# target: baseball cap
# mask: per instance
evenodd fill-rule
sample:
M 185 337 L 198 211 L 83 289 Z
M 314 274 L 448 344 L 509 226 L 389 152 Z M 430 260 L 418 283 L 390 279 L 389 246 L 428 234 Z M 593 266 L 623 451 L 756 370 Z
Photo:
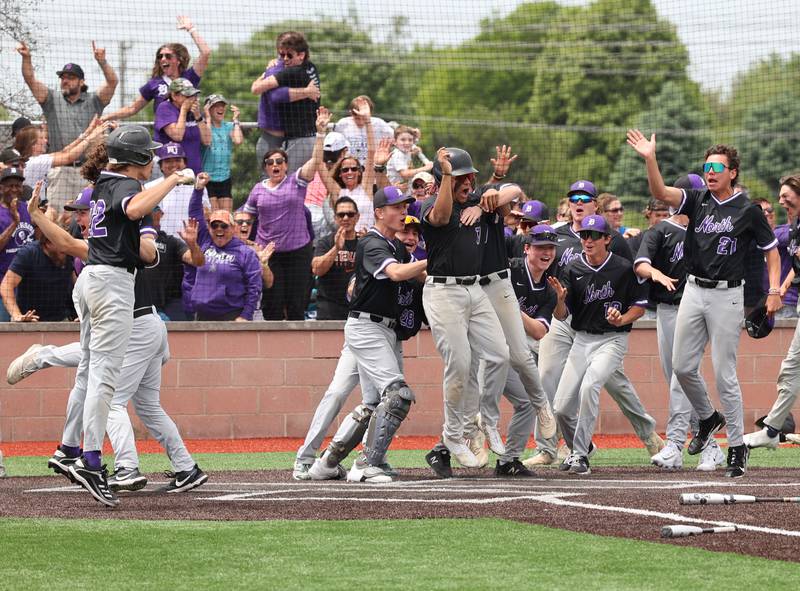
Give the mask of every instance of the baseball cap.
M 536 200 L 531 200 L 522 204 L 521 209 L 522 218 L 529 221 L 538 222 L 544 220 L 549 220 L 549 211 L 547 207 L 543 202 Z
M 404 222 L 407 229 L 409 226 L 416 227 L 418 231 L 421 231 L 421 224 L 420 220 L 416 217 L 411 215 L 407 215 Z
M 674 183 L 674 187 L 686 190 L 692 189 L 697 190 L 704 189 L 706 186 L 702 177 L 696 174 L 690 174 L 679 177 Z
M 596 231 L 608 235 L 612 233 L 604 217 L 596 214 L 587 216 L 581 221 L 581 228 L 579 232 L 584 231 Z
M 169 91 L 189 97 L 195 96 L 199 94 L 200 90 L 195 88 L 192 83 L 192 82 L 185 78 L 176 78 L 169 84 Z
M 327 152 L 338 152 L 344 149 L 349 149 L 350 147 L 349 142 L 342 133 L 333 131 L 327 134 L 324 139 L 323 150 Z
M 396 186 L 389 186 L 381 189 L 373 196 L 373 208 L 376 209 L 390 205 L 414 202 L 415 198 L 412 196 L 405 196 Z
M 669 206 L 665 203 L 655 198 L 651 198 L 648 203 L 647 210 L 651 211 L 669 211 Z
M 595 187 L 593 183 L 589 181 L 585 180 L 579 180 L 572 184 L 566 196 L 570 196 L 574 194 L 586 194 L 594 198 L 598 197 L 597 196 L 597 192 Z
M 79 65 L 72 63 L 66 63 L 62 69 L 56 72 L 58 77 L 60 77 L 64 74 L 71 74 L 76 76 L 80 79 L 84 79 L 85 77 L 83 69 Z
M 0 174 L 0 182 L 9 178 L 17 178 L 24 181 L 24 173 L 19 168 L 15 167 L 8 167 L 4 168 Z
M 770 334 L 774 326 L 774 316 L 770 317 L 767 313 L 766 304 L 766 296 L 761 298 L 758 304 L 745 318 L 745 325 L 748 335 L 755 339 L 764 338 Z
M 160 160 L 164 160 L 178 158 L 185 158 L 185 152 L 181 144 L 174 142 L 170 142 L 165 144 L 156 150 L 156 155 Z
M 555 246 L 557 243 L 557 236 L 553 227 L 546 224 L 538 224 L 530 229 L 527 235 L 527 243 L 534 246 Z
M 422 180 L 426 184 L 435 182 L 433 175 L 425 171 L 421 171 L 414 175 L 411 182 L 412 187 L 417 180 Z
M 21 161 L 22 159 L 20 152 L 12 147 L 6 147 L 0 154 L 0 161 L 4 164 Z
M 15 137 L 18 132 L 26 127 L 31 126 L 32 122 L 28 118 L 24 117 L 16 118 L 12 124 L 11 131 L 11 136 Z
M 204 100 L 204 105 L 209 107 L 221 102 L 227 105 L 230 102 L 221 94 L 211 94 Z
M 91 198 L 94 190 L 94 186 L 90 186 L 83 189 L 72 203 L 63 205 L 66 211 L 78 211 L 90 209 Z
M 213 221 L 218 221 L 223 222 L 227 224 L 232 225 L 233 221 L 232 220 L 233 215 L 230 211 L 223 209 L 218 209 L 211 212 L 209 219 L 209 226 Z

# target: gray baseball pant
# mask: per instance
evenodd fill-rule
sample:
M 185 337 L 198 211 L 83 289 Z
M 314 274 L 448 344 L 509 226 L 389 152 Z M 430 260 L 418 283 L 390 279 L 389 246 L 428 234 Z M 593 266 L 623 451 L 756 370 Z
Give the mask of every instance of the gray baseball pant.
M 559 383 L 554 403 L 554 412 L 567 445 L 578 456 L 588 456 L 590 446 L 599 411 L 599 398 L 600 390 L 617 368 L 621 366 L 627 349 L 628 333 L 606 333 L 599 335 L 594 335 L 578 330 Z
M 778 396 L 764 422 L 775 429 L 780 430 L 792 408 L 800 390 L 800 321 L 796 328 L 793 338 L 786 356 L 782 362 L 777 382 Z
M 509 352 L 499 320 L 484 290 L 476 283 L 468 285 L 433 283 L 432 277 L 428 277 L 423 293 L 423 305 L 428 319 L 435 345 L 444 362 L 443 392 L 444 398 L 444 414 L 443 437 L 457 441 L 462 440 L 469 417 L 467 412 L 474 412 L 479 394 L 477 390 L 469 391 L 468 384 L 473 351 L 477 350 L 486 362 L 486 369 L 494 375 L 498 383 L 505 383 L 509 356 Z
M 697 286 L 690 275 L 686 283 L 677 316 L 673 354 L 673 369 L 683 390 L 701 419 L 709 418 L 714 411 L 705 382 L 700 373 L 700 366 L 706 344 L 711 341 L 711 355 L 719 397 L 727 425 L 728 446 L 742 446 L 744 433 L 742 396 L 736 372 L 737 357 L 743 314 L 743 287 L 706 289 Z
M 666 437 L 682 448 L 685 443 L 688 432 L 691 428 L 695 433 L 698 428 L 698 419 L 676 376 L 673 371 L 672 362 L 674 347 L 675 325 L 678 312 L 678 305 L 658 303 L 656 313 L 658 346 L 661 366 L 666 380 L 669 386 L 669 414 L 666 429 Z
M 355 360 L 362 383 L 369 382 L 375 386 L 362 392 L 363 403 L 373 409 L 379 404 L 384 391 L 390 385 L 399 381 L 406 382 L 402 370 L 403 364 L 402 341 L 398 340 L 395 331 L 382 323 L 374 322 L 365 318 L 355 318 L 349 317 L 344 327 L 345 347 L 349 349 Z
M 329 428 L 343 407 L 348 397 L 359 382 L 359 372 L 355 357 L 345 343 L 341 353 L 334 375 L 326 391 L 318 404 L 307 433 L 304 442 L 298 450 L 296 460 L 302 463 L 309 464 L 314 462 L 317 453 Z M 370 382 L 361 382 L 362 392 L 370 389 L 375 390 L 375 386 Z M 376 391 L 372 393 L 368 393 L 363 397 L 372 400 L 381 398 Z
M 78 367 L 81 355 L 81 346 L 79 341 L 59 347 L 52 345 L 45 345 L 38 351 L 34 360 L 34 364 L 37 369 L 45 369 L 51 367 Z

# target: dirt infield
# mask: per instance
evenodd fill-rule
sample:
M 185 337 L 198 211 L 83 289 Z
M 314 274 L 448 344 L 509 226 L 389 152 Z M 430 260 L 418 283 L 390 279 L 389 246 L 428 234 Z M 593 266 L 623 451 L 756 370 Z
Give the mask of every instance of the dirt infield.
M 72 518 L 251 520 L 292 519 L 459 518 L 496 517 L 584 532 L 743 553 L 800 563 L 797 546 L 800 541 L 800 505 L 771 503 L 724 506 L 680 506 L 677 499 L 684 492 L 708 492 L 750 494 L 760 496 L 800 496 L 796 469 L 752 469 L 744 479 L 732 481 L 722 478 L 722 473 L 703 474 L 691 471 L 670 473 L 638 468 L 600 468 L 588 477 L 570 477 L 555 469 L 541 469 L 535 479 L 499 479 L 488 477 L 486 471 L 457 470 L 458 479 L 436 480 L 427 470 L 403 470 L 399 481 L 382 486 L 339 482 L 294 482 L 287 471 L 239 472 L 216 472 L 205 486 L 184 494 L 164 494 L 157 489 L 167 483 L 157 474 L 143 491 L 121 494 L 122 504 L 115 510 L 104 509 L 85 494 L 58 477 L 10 478 L 0 481 L 1 517 L 49 517 Z M 669 540 L 660 539 L 660 528 L 671 523 L 704 526 L 735 524 L 739 532 Z

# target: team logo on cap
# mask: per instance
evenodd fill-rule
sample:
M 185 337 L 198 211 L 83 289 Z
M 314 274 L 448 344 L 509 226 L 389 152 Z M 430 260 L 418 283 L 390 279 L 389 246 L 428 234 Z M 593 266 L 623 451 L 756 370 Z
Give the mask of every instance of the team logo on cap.
M 585 184 L 582 180 L 578 185 L 579 190 L 580 189 L 584 189 L 585 188 Z
M 591 226 L 595 225 L 595 220 L 594 218 L 590 218 L 586 221 L 588 222 L 587 225 Z
M 172 155 L 177 155 L 178 153 L 178 146 L 176 145 L 167 145 L 166 148 L 166 153 Z

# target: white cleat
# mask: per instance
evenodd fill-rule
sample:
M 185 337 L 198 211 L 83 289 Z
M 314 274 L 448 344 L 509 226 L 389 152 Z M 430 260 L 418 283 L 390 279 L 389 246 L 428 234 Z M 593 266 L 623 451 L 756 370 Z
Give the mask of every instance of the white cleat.
M 750 449 L 763 447 L 769 449 L 776 449 L 780 441 L 780 436 L 778 435 L 773 438 L 769 436 L 766 427 L 758 431 L 744 435 L 744 444 Z
M 39 370 L 35 364 L 36 354 L 44 347 L 39 344 L 33 344 L 21 355 L 14 359 L 9 366 L 7 370 L 7 382 L 11 385 L 16 384 Z
M 665 470 L 680 470 L 683 466 L 683 450 L 674 441 L 668 441 L 662 449 L 651 457 L 651 463 Z
M 458 441 L 443 437 L 443 443 L 450 452 L 451 456 L 457 460 L 462 467 L 469 468 L 477 468 L 481 467 L 480 461 L 470 449 L 463 438 Z
M 316 459 L 313 465 L 308 470 L 308 478 L 315 481 L 332 480 L 338 480 L 343 479 L 346 475 L 346 470 L 339 464 L 331 468 L 326 461 L 324 454 L 322 457 Z
M 492 427 L 482 423 L 481 427 L 486 437 L 490 450 L 500 457 L 506 453 L 506 449 L 499 431 L 496 427 Z
M 347 481 L 352 482 L 375 484 L 391 483 L 393 479 L 378 466 L 361 465 L 358 459 L 353 465 L 351 469 L 347 474 Z
M 477 458 L 480 464 L 478 467 L 485 467 L 489 461 L 489 454 L 485 446 L 486 440 L 484 433 L 480 429 L 476 429 L 475 432 L 465 439 L 470 450 Z
M 726 458 L 716 441 L 712 437 L 711 441 L 701 453 L 700 462 L 695 470 L 708 472 L 716 470 L 716 468 L 726 462 Z
M 542 451 L 543 452 L 538 452 L 532 457 L 527 459 L 522 462 L 526 468 L 530 468 L 547 465 L 553 464 L 556 460 L 548 452 Z
M 293 470 L 292 477 L 295 480 L 310 480 L 309 470 L 312 464 L 303 463 L 298 460 L 296 460 L 293 466 Z
M 537 417 L 540 436 L 545 439 L 549 439 L 555 437 L 557 430 L 557 422 L 548 401 L 543 407 L 537 409 Z

